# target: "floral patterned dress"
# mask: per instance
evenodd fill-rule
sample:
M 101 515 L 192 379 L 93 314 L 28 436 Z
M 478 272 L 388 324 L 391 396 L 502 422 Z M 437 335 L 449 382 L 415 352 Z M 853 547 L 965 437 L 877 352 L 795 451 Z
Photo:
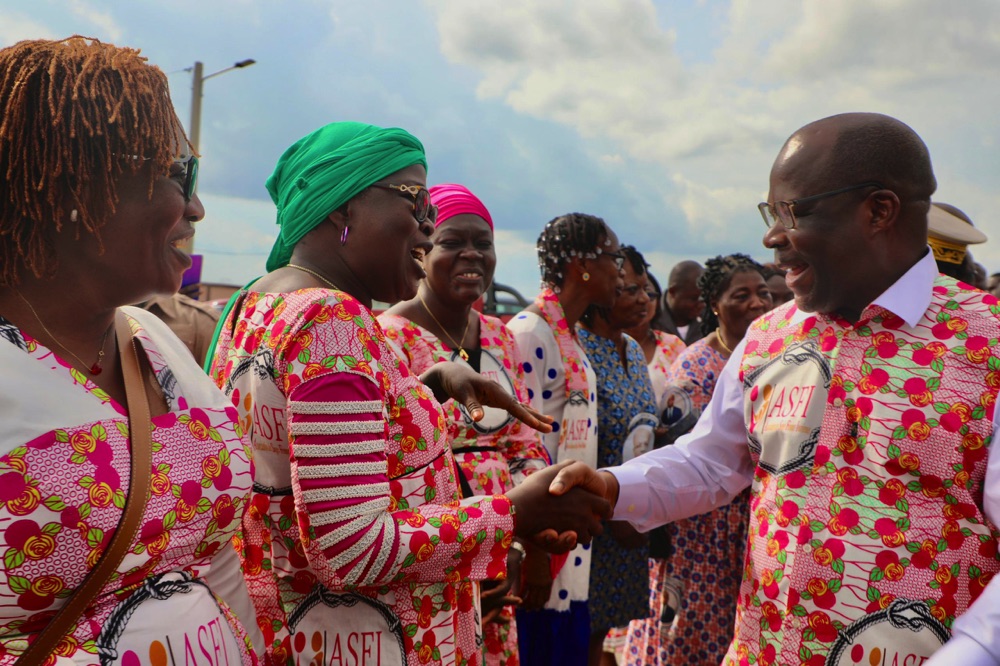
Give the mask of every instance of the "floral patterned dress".
M 678 336 L 662 331 L 651 329 L 656 339 L 656 348 L 653 359 L 648 365 L 650 377 L 654 394 L 655 403 L 658 408 L 658 414 L 663 408 L 663 400 L 668 382 L 667 377 L 673 363 L 686 348 L 684 343 Z
M 489 495 L 506 492 L 529 474 L 550 464 L 548 455 L 541 443 L 539 434 L 501 410 L 489 408 L 482 421 L 474 423 L 463 406 L 450 399 L 442 405 L 448 424 L 448 440 L 471 495 Z M 518 352 L 513 337 L 499 319 L 480 314 L 480 373 L 492 378 L 523 403 L 528 399 Z M 378 319 L 389 340 L 401 355 L 412 373 L 419 375 L 436 363 L 447 361 L 460 361 L 456 352 L 448 348 L 440 338 L 406 318 L 397 315 L 383 314 Z M 501 613 L 501 623 L 490 623 L 484 627 L 485 641 L 484 659 L 487 664 L 513 666 L 518 664 L 516 627 L 513 608 L 507 606 Z
M 114 576 L 55 651 L 55 664 L 176 664 L 183 663 L 251 664 L 257 661 L 242 619 L 255 631 L 253 612 L 231 542 L 249 498 L 252 465 L 235 409 L 202 372 L 181 342 L 153 315 L 134 308 L 124 308 L 167 402 L 169 412 L 152 419 L 152 469 L 138 471 L 152 475 L 151 493 L 138 536 Z M 86 377 L 15 326 L 0 317 L 0 361 L 4 397 L 0 404 L 0 552 L 4 558 L 0 582 L 0 664 L 13 664 L 94 566 L 120 521 L 129 482 L 130 455 L 126 410 Z
M 472 580 L 503 578 L 514 526 L 511 501 L 501 495 L 460 500 L 454 459 L 446 441 L 447 424 L 440 405 L 388 345 L 381 327 L 367 308 L 345 292 L 308 288 L 287 294 L 244 292 L 224 324 L 211 375 L 232 399 L 251 434 L 257 469 L 252 502 L 243 522 L 242 560 L 264 637 L 269 664 L 336 663 L 480 664 L 482 639 Z
M 733 638 L 736 603 L 740 585 L 748 521 L 748 490 L 729 504 L 704 514 L 677 521 L 667 526 L 673 548 L 673 555 L 665 559 L 650 560 L 650 604 L 654 619 L 631 622 L 625 647 L 625 663 L 631 665 L 688 664 L 701 666 L 721 663 Z M 711 398 L 718 377 L 727 360 L 703 339 L 693 343 L 681 353 L 668 372 L 663 400 L 665 424 L 689 430 Z

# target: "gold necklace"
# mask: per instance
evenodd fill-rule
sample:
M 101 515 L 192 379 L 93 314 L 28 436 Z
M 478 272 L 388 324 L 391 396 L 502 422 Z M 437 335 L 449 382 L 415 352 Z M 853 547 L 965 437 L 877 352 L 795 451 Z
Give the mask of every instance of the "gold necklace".
M 447 330 L 437 319 L 427 305 L 422 295 L 418 291 L 418 296 L 425 310 L 439 328 L 445 335 L 451 343 L 453 347 L 457 349 L 459 354 L 463 361 L 468 361 L 469 355 L 464 349 L 462 345 L 457 343 Z M 461 341 L 464 342 L 470 327 L 471 319 L 466 315 L 467 320 L 465 329 L 462 336 Z
M 341 289 L 324 276 L 318 272 L 297 264 L 289 263 L 286 266 L 305 272 L 315 277 L 327 285 L 334 290 L 341 291 Z
M 718 341 L 723 348 L 727 353 L 727 354 L 731 356 L 733 351 L 726 343 L 721 332 L 721 327 L 717 327 L 716 333 Z
M 103 360 L 105 355 L 104 348 L 109 334 L 113 326 L 113 324 L 108 327 L 102 336 L 97 360 L 93 365 L 89 365 L 84 362 L 76 354 L 57 339 L 47 328 L 29 301 L 21 294 L 19 290 L 13 289 L 19 297 L 27 306 L 43 330 L 49 337 L 54 342 L 73 357 L 83 367 L 93 376 L 100 375 L 103 370 Z

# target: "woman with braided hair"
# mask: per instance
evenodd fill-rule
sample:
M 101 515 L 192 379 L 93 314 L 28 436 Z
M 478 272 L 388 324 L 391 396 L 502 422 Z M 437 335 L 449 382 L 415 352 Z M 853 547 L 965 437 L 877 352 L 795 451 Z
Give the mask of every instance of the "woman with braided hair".
M 552 431 L 541 437 L 553 462 L 579 460 L 594 468 L 597 461 L 597 406 L 595 373 L 577 337 L 576 324 L 590 304 L 610 309 L 622 287 L 621 271 L 625 260 L 614 232 L 600 217 L 573 212 L 551 220 L 540 234 L 537 246 L 543 289 L 532 304 L 508 323 L 522 356 L 525 381 L 532 406 L 553 418 Z M 588 599 L 590 568 L 590 549 L 579 547 L 567 556 L 553 556 L 551 562 L 530 552 L 523 565 L 524 591 L 523 610 L 517 612 L 521 664 L 587 664 L 590 638 Z
M 624 653 L 628 664 L 686 664 L 697 665 L 721 663 L 730 644 L 734 630 L 736 599 L 740 585 L 748 520 L 749 489 L 725 506 L 666 526 L 674 553 L 651 568 L 650 583 L 653 619 L 632 621 Z M 716 381 L 732 351 L 742 339 L 752 321 L 771 309 L 771 299 L 763 275 L 763 267 L 747 255 L 735 254 L 708 259 L 698 283 L 706 307 L 701 319 L 705 337 L 683 350 L 668 371 L 662 422 L 668 429 L 669 443 L 692 428 L 713 394 Z
M 136 51 L 76 36 L 62 41 L 23 41 L 0 51 L 0 366 L 0 544 L 5 570 L 0 582 L 0 663 L 164 663 L 202 657 L 202 647 L 232 664 L 256 662 L 248 633 L 257 629 L 236 553 L 230 545 L 250 496 L 251 464 L 234 408 L 198 367 L 186 348 L 155 315 L 125 305 L 177 290 L 191 259 L 178 248 L 205 213 L 196 191 L 197 162 L 174 113 L 165 75 Z M 111 567 L 91 594 L 78 591 L 88 575 L 107 561 Z M 81 614 L 56 613 L 85 603 Z M 139 387 L 138 400 L 126 395 L 126 386 Z

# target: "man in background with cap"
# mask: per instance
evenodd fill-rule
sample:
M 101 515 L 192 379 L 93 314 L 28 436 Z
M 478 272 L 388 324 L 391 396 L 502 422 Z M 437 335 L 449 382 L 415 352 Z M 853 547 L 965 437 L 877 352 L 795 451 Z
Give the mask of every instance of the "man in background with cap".
M 978 287 L 974 261 L 968 249 L 968 245 L 985 243 L 987 239 L 986 235 L 974 226 L 971 220 L 963 211 L 947 203 L 933 202 L 928 211 L 928 242 L 933 252 L 939 272 L 974 286 Z

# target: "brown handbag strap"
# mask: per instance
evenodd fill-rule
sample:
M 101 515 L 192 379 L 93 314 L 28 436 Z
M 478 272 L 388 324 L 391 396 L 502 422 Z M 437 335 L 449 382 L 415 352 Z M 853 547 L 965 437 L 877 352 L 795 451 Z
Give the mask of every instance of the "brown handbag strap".
M 118 346 L 126 392 L 129 421 L 131 455 L 130 482 L 122 517 L 108 546 L 94 566 L 64 605 L 16 662 L 16 666 L 39 666 L 44 663 L 64 637 L 73 629 L 85 610 L 98 596 L 126 555 L 140 527 L 150 493 L 152 448 L 150 407 L 140 369 L 138 351 L 127 317 L 118 309 L 115 323 Z

